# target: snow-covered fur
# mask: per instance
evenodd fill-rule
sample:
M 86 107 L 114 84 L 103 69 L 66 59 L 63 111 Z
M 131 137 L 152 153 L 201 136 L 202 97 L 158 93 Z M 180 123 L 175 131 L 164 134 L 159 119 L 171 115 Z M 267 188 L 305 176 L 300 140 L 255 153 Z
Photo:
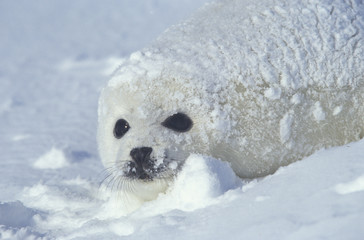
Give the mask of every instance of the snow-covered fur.
M 115 73 L 100 97 L 98 142 L 102 160 L 106 168 L 110 170 L 110 178 L 122 191 L 132 193 L 145 200 L 152 199 L 165 190 L 190 153 L 198 153 L 212 156 L 229 162 L 237 175 L 244 178 L 254 178 L 272 173 L 282 166 L 301 159 L 322 148 L 340 145 L 363 138 L 364 130 L 364 4 L 362 0 L 227 0 L 208 4 L 188 20 L 167 30 L 149 47 L 130 56 Z M 126 177 L 127 165 L 131 161 L 130 152 L 135 147 L 153 147 L 151 155 L 156 170 L 149 180 Z M 185 113 L 194 123 L 190 131 L 176 132 L 161 125 L 164 120 L 176 113 Z M 116 139 L 113 134 L 115 124 L 120 118 L 129 122 L 130 128 L 122 138 Z

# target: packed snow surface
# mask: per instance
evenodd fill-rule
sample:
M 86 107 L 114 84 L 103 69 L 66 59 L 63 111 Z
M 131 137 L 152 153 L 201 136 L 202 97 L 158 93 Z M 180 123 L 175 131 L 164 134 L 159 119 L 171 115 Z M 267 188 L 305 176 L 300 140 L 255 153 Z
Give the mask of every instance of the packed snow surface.
M 0 221 L 0 239 L 237 239 L 362 239 L 364 216 L 364 140 L 342 146 L 320 151 L 300 161 L 280 169 L 273 175 L 250 181 L 237 179 L 228 164 L 208 156 L 190 155 L 185 167 L 168 191 L 129 214 L 125 214 L 117 193 L 99 185 L 106 176 L 97 152 L 96 141 L 97 103 L 100 90 L 106 83 L 113 70 L 131 53 L 147 45 L 167 27 L 195 11 L 204 1 L 189 0 L 179 1 L 73 1 L 0 1 L 0 28 L 2 32 L 0 40 Z M 290 114 L 280 121 L 281 142 L 289 137 Z M 269 89 L 262 95 L 273 100 L 280 96 L 280 89 Z M 318 120 L 324 117 L 318 105 L 314 112 Z M 340 114 L 342 108 L 338 105 L 334 110 L 334 114 Z M 303 99 L 296 95 L 291 101 L 297 103 Z

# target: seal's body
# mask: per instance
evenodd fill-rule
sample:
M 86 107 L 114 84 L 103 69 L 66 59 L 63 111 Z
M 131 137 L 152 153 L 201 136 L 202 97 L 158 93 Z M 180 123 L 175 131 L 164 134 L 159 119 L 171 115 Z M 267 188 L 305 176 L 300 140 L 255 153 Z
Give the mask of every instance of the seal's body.
M 102 160 L 124 192 L 131 192 L 144 200 L 153 199 L 160 192 L 164 191 L 178 171 L 183 167 L 183 163 L 190 153 L 206 154 L 229 162 L 237 175 L 244 178 L 254 178 L 272 173 L 280 167 L 303 158 L 322 148 L 340 145 L 363 138 L 364 130 L 364 6 L 362 1 L 317 0 L 307 1 L 291 0 L 273 1 L 232 0 L 213 3 L 206 6 L 190 19 L 169 29 L 150 47 L 131 55 L 116 72 L 102 93 L 99 106 L 99 125 L 98 140 Z

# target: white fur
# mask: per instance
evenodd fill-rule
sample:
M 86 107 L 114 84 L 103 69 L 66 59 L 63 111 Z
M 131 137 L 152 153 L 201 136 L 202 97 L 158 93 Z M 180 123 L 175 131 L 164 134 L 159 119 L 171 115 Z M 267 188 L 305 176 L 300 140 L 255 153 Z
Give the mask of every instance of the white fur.
M 183 162 L 190 153 L 206 154 L 229 162 L 238 176 L 251 178 L 263 176 L 272 173 L 282 166 L 303 158 L 322 148 L 344 144 L 364 137 L 364 4 L 361 0 L 344 1 L 313 0 L 309 1 L 291 0 L 265 0 L 261 1 L 243 0 L 228 0 L 209 4 L 190 19 L 167 30 L 152 46 L 134 54 L 118 69 L 101 95 L 99 109 L 99 127 L 98 138 L 101 157 L 105 167 L 117 172 L 119 164 L 130 160 L 129 152 L 133 147 L 152 146 L 154 158 L 162 158 L 166 150 L 179 162 Z M 195 124 L 189 132 L 177 133 L 163 127 L 160 123 L 176 112 L 185 112 Z M 160 182 L 138 182 L 135 188 L 142 189 L 148 185 L 153 193 L 144 194 L 143 199 L 152 199 L 165 190 L 173 178 L 173 174 Z M 114 124 L 120 118 L 126 119 L 132 128 L 120 140 L 113 137 Z

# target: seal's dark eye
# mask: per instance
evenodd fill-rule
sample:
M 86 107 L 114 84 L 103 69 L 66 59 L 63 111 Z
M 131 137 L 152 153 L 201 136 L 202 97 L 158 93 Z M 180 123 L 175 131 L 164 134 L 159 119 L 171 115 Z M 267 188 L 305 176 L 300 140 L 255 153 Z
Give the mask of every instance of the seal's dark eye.
M 116 123 L 114 129 L 113 133 L 114 133 L 115 138 L 119 139 L 124 136 L 126 132 L 130 129 L 130 126 L 127 121 L 123 119 L 119 119 Z
M 189 131 L 192 127 L 193 123 L 192 121 L 186 114 L 182 113 L 177 113 L 167 118 L 162 124 L 165 127 L 178 132 L 185 132 Z

